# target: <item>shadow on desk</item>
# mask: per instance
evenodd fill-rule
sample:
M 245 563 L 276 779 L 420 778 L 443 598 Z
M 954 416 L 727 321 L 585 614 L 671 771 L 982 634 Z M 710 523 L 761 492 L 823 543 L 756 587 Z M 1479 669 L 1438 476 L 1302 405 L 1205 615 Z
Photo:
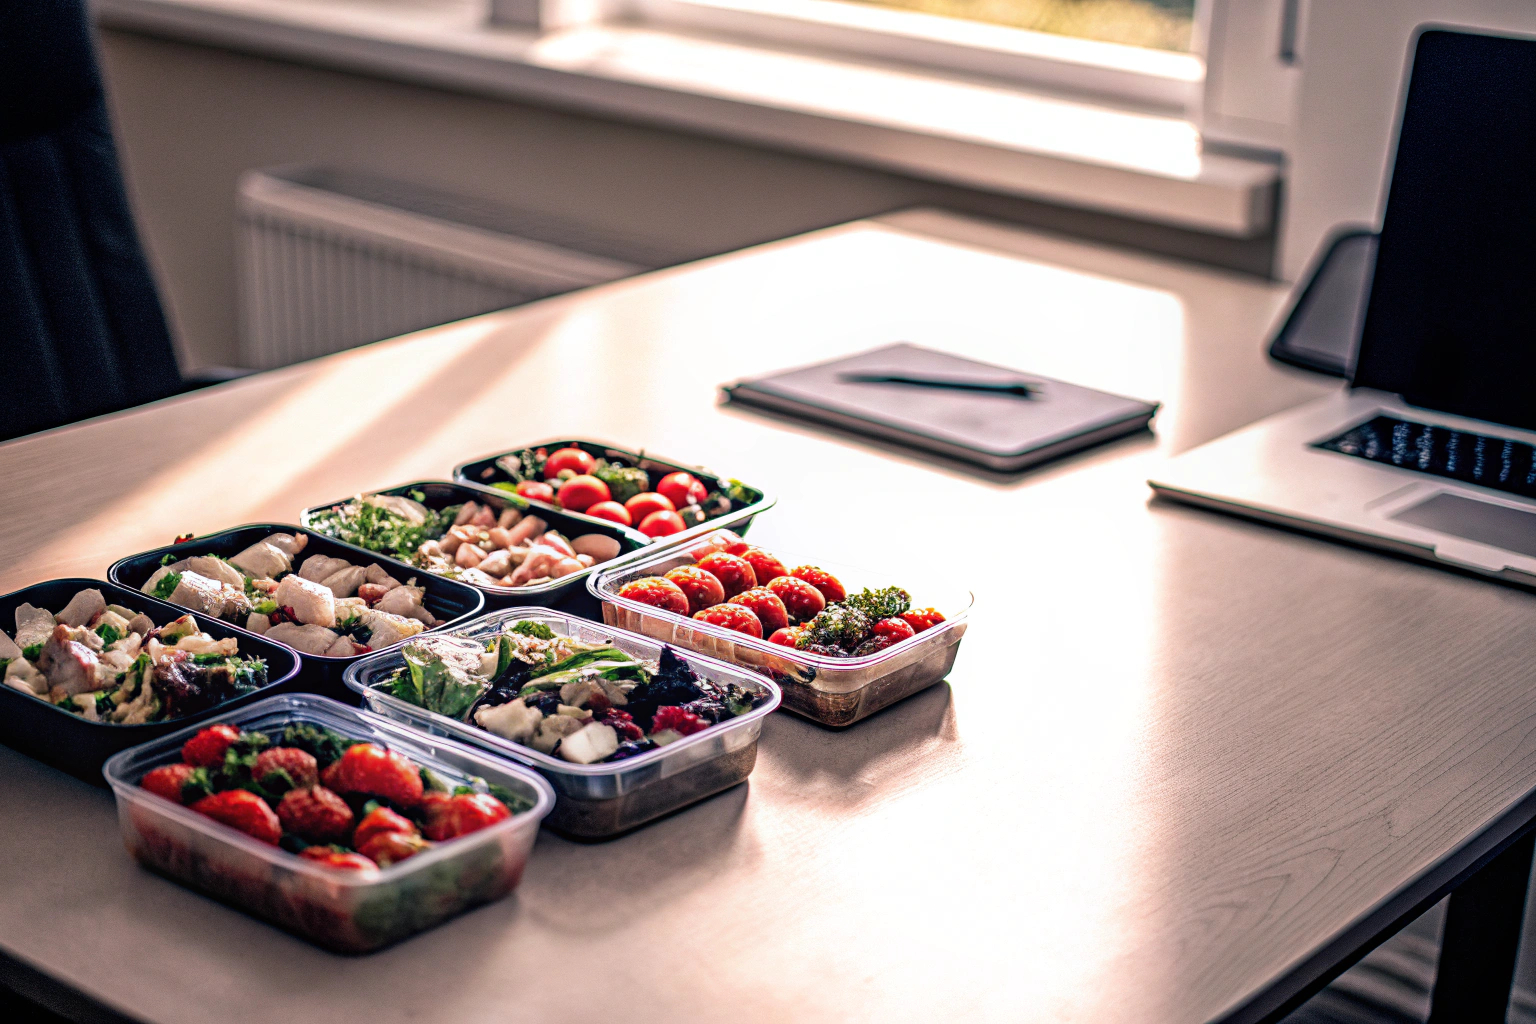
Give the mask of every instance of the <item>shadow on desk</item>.
M 55 981 L 16 959 L 0 952 L 0 1018 L 13 1024 L 67 1024 L 72 1021 L 81 1024 L 137 1024 L 134 1020 Z

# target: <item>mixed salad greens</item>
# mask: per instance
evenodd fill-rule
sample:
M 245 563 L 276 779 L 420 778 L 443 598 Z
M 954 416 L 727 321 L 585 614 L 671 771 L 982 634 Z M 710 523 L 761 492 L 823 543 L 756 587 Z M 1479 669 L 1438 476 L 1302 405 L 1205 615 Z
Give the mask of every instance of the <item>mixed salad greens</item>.
M 430 636 L 412 640 L 400 648 L 405 665 L 375 687 L 403 701 L 476 726 L 502 738 L 577 764 L 619 761 L 663 746 L 748 712 L 768 697 L 734 683 L 723 686 L 698 676 L 672 649 L 664 648 L 657 664 L 643 661 L 616 647 L 559 634 L 543 623 L 520 619 L 488 642 L 454 636 Z
M 24 603 L 17 608 L 15 638 L 0 630 L 0 667 L 5 685 L 92 721 L 130 725 L 181 718 L 262 688 L 269 682 L 264 658 L 240 656 L 237 638 L 216 639 L 203 632 L 190 614 L 158 627 L 148 615 L 119 605 L 108 605 L 100 590 L 91 588 L 79 591 L 58 614 Z

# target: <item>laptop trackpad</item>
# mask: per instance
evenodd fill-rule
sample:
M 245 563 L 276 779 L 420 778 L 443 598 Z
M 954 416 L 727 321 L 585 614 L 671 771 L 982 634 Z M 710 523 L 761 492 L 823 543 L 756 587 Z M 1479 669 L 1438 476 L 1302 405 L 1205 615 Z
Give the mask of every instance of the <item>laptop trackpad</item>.
M 1426 500 L 1394 514 L 1389 518 L 1505 550 L 1536 557 L 1536 513 L 1446 492 L 1439 492 Z

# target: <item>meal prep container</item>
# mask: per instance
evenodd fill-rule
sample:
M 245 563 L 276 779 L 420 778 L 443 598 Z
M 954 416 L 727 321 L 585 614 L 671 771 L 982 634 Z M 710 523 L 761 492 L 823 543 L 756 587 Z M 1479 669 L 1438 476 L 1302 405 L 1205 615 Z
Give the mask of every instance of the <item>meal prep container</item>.
M 438 481 L 423 481 L 366 493 L 408 496 L 414 490 L 423 494 L 422 504 L 435 510 L 473 500 L 502 512 L 509 506 L 535 514 L 568 538 L 595 533 L 614 538 L 622 547 L 619 556 L 604 565 L 609 565 L 645 548 L 648 539 L 637 531 L 607 521 L 557 510 L 499 490 Z M 585 590 L 585 580 L 598 566 L 534 586 L 516 587 L 492 587 L 454 581 L 455 585 L 471 589 L 483 596 L 487 607 L 566 605 L 579 613 L 586 610 L 595 619 L 598 609 Z M 369 551 L 374 558 L 400 566 L 421 576 L 448 580 L 395 557 Z M 301 514 L 304 525 L 311 528 L 313 516 L 353 500 L 349 497 L 309 508 Z
M 198 730 L 192 727 L 114 756 L 103 769 L 116 797 L 125 846 L 138 863 L 337 953 L 368 953 L 437 925 L 470 908 L 505 896 L 519 883 L 540 822 L 554 802 L 550 787 L 532 771 L 499 763 L 451 741 L 436 740 L 325 698 L 304 694 L 271 698 L 213 720 L 245 730 L 275 732 L 292 723 L 307 723 L 390 748 L 438 774 L 451 788 L 477 777 L 533 801 L 533 808 L 482 830 L 443 843 L 370 876 L 322 866 L 255 839 L 196 812 L 138 788 L 139 780 L 151 769 L 180 761 L 180 747 Z
M 403 569 L 397 561 L 309 530 L 285 524 L 253 524 L 233 528 L 122 558 L 109 568 L 108 576 L 113 582 L 137 591 L 158 568 L 166 554 L 179 559 L 207 554 L 229 557 L 275 532 L 305 534 L 309 539 L 298 561 L 317 553 L 342 558 L 359 565 L 378 564 L 403 584 L 413 575 L 426 592 L 423 603 L 437 617 L 448 621 L 431 629 L 434 633 L 464 623 L 483 610 L 484 602 L 475 588 L 408 566 Z M 304 689 L 313 689 L 334 697 L 350 698 L 341 678 L 345 667 L 368 655 L 333 657 L 303 654 L 300 678 Z M 199 623 L 208 618 L 198 615 Z
M 499 482 L 511 482 L 511 477 L 496 464 L 502 457 L 540 448 L 550 451 L 566 447 L 578 448 L 596 458 L 642 468 L 650 475 L 652 487 L 666 474 L 682 470 L 691 473 L 713 490 L 729 479 L 707 469 L 675 462 L 590 439 L 567 439 L 520 446 L 494 455 L 461 464 L 454 469 L 454 480 L 477 488 L 492 487 Z M 774 506 L 775 500 L 760 490 L 743 484 L 748 496 L 745 502 L 734 502 L 730 512 L 676 534 L 657 539 L 668 547 L 723 527 L 745 534 L 755 516 Z M 533 507 L 558 511 L 558 507 L 526 498 Z M 599 522 L 605 521 L 584 515 L 577 515 L 580 519 Z
M 196 615 L 197 624 L 214 639 L 237 637 L 241 655 L 266 658 L 269 683 L 262 689 L 189 716 L 166 721 L 132 725 L 90 721 L 9 686 L 0 686 L 0 742 L 36 759 L 98 786 L 103 785 L 102 764 L 111 756 L 130 747 L 158 739 L 232 710 L 243 708 L 272 695 L 297 689 L 301 657 L 290 649 L 215 619 Z M 57 613 L 80 589 L 99 588 L 107 602 L 147 613 L 159 626 L 185 615 L 187 610 L 111 582 L 86 578 L 69 578 L 43 582 L 0 597 L 0 623 L 8 634 L 14 634 L 15 609 L 25 602 Z
M 552 829 L 578 839 L 601 839 L 618 835 L 747 780 L 754 766 L 762 721 L 781 701 L 779 687 L 762 677 L 710 659 L 689 656 L 685 659 L 699 676 L 721 684 L 735 682 L 769 698 L 751 711 L 656 750 L 620 761 L 587 765 L 575 764 L 504 739 L 485 730 L 424 709 L 372 687 L 389 679 L 405 662 L 398 650 L 363 660 L 347 670 L 346 681 L 370 710 L 434 735 L 447 736 L 536 770 L 555 788 L 557 803 L 547 822 Z M 522 608 L 490 613 L 453 634 L 485 641 L 500 634 L 510 624 L 523 619 L 543 623 L 555 631 L 589 642 L 603 641 L 650 662 L 660 657 L 662 646 L 644 638 L 622 634 L 589 621 L 548 609 Z
M 696 561 L 693 553 L 709 551 L 707 537 L 696 544 L 668 549 L 597 572 L 588 583 L 591 593 L 602 602 L 603 621 L 609 625 L 762 672 L 781 686 L 785 708 L 826 726 L 843 727 L 854 723 L 945 678 L 954 663 L 972 602 L 971 592 L 911 579 L 901 580 L 825 561 L 793 560 L 774 550 L 789 565 L 815 564 L 835 574 L 851 594 L 867 587 L 904 586 L 919 607 L 934 607 L 947 618 L 943 623 L 871 656 L 842 658 L 806 653 L 618 596 L 618 591 L 632 579 L 658 575 Z

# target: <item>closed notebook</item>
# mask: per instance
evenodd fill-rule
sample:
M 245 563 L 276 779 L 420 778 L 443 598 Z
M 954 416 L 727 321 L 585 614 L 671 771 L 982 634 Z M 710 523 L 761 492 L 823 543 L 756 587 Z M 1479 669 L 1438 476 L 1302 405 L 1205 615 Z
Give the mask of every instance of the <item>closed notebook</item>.
M 1147 427 L 1158 405 L 903 343 L 832 361 L 745 380 L 722 388 L 728 400 L 826 424 L 1009 473 Z M 1030 393 L 993 392 L 956 387 L 1026 386 Z M 902 382 L 856 378 L 903 377 Z

